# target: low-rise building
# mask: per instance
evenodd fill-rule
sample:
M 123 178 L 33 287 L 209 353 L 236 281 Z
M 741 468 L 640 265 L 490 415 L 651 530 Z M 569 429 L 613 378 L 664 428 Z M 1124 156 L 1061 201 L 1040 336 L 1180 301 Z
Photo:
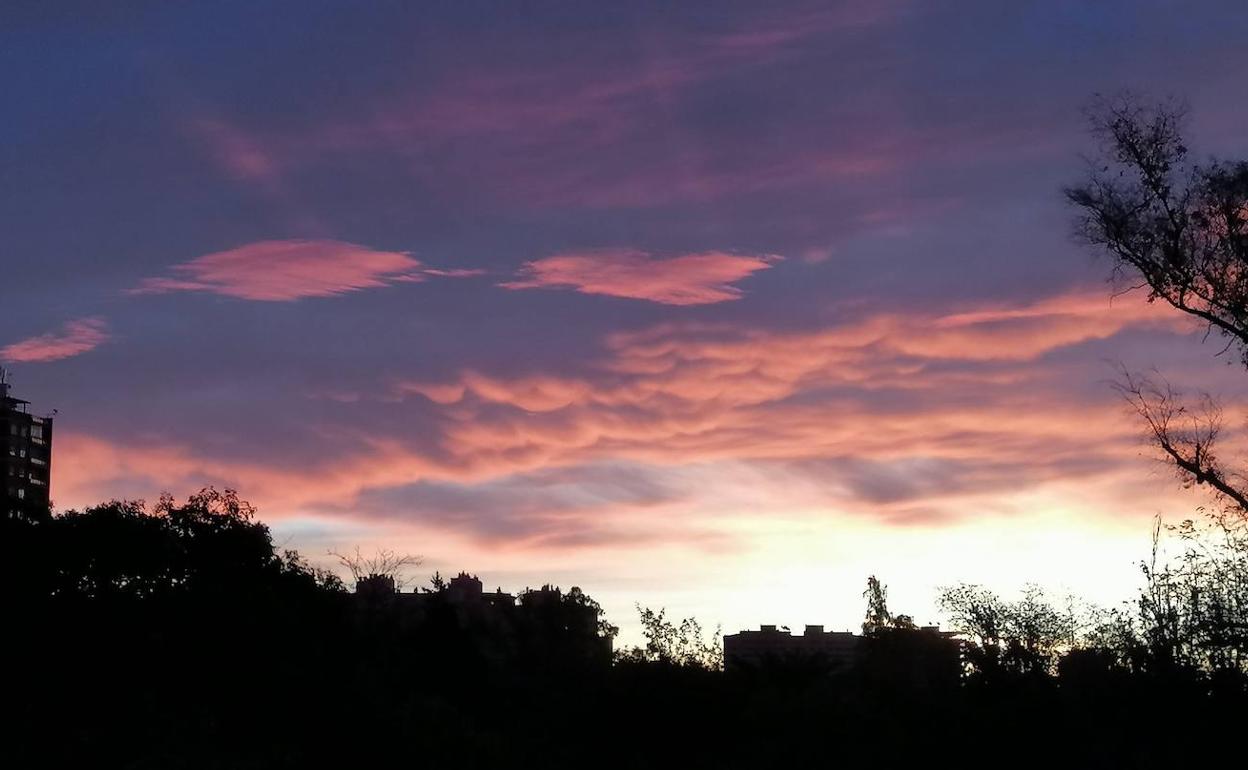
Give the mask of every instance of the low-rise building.
M 959 668 L 959 643 L 954 634 L 934 626 L 888 628 L 866 636 L 847 631 L 825 631 L 823 625 L 807 625 L 800 635 L 794 634 L 786 627 L 763 625 L 757 631 L 749 630 L 723 636 L 724 666 L 729 670 L 788 663 L 819 662 L 834 672 L 855 667 L 870 670 L 873 676 L 880 677 L 886 668 L 896 677 L 913 684 L 952 677 L 956 681 Z
M 862 638 L 848 631 L 825 631 L 823 625 L 807 625 L 801 635 L 795 635 L 787 628 L 778 628 L 774 625 L 761 625 L 758 631 L 748 630 L 724 636 L 724 662 L 727 669 L 800 659 L 822 659 L 832 666 L 839 668 L 850 666 L 855 660 Z
M 563 662 L 608 663 L 612 654 L 612 634 L 604 632 L 600 608 L 575 587 L 566 593 L 549 585 L 514 595 L 498 589 L 486 592 L 478 576 L 462 572 L 448 581 L 435 583 L 434 589 L 409 592 L 400 591 L 391 575 L 368 575 L 357 582 L 355 595 L 363 612 L 372 617 L 379 612 L 395 619 L 402 628 L 412 631 L 448 624 L 485 659 L 499 663 L 520 658 L 555 658 Z

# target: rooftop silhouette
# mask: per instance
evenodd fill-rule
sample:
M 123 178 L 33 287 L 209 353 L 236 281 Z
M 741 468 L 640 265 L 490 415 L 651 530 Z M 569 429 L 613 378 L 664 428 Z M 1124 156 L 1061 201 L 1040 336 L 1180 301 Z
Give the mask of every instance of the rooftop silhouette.
M 51 501 L 53 417 L 49 416 L 38 416 L 30 411 L 30 402 L 16 397 L 12 393 L 7 371 L 0 366 L 0 483 L 3 487 L 3 498 L 0 503 L 9 517 L 47 515 Z

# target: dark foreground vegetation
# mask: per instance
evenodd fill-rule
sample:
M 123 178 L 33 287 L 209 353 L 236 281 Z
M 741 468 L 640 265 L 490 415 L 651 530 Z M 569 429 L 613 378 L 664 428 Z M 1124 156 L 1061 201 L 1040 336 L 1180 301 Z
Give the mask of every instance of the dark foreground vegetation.
M 1136 610 L 1088 616 L 1057 609 L 1034 591 L 1011 603 L 973 585 L 946 589 L 943 601 L 966 638 L 962 646 L 921 631 L 887 609 L 883 586 L 871 581 L 863 644 L 856 665 L 837 669 L 815 658 L 722 670 L 716 642 L 704 642 L 696 626 L 643 611 L 647 646 L 613 656 L 602 642 L 613 634 L 590 599 L 575 589 L 544 605 L 526 593 L 534 608 L 504 629 L 455 614 L 440 578 L 423 596 L 420 614 L 345 587 L 339 579 L 273 547 L 268 530 L 235 495 L 207 490 L 181 505 L 166 498 L 152 508 L 119 502 L 51 517 L 3 521 L 3 585 L 7 636 L 5 748 L 6 767 L 255 768 L 324 766 L 485 767 L 775 767 L 791 762 L 829 766 L 860 760 L 886 765 L 948 757 L 992 765 L 1061 762 L 1067 766 L 1182 766 L 1218 749 L 1242 728 L 1246 703 L 1241 612 L 1233 618 L 1216 605 L 1234 585 L 1189 561 L 1186 574 L 1153 574 Z M 1242 553 L 1219 566 L 1242 570 Z

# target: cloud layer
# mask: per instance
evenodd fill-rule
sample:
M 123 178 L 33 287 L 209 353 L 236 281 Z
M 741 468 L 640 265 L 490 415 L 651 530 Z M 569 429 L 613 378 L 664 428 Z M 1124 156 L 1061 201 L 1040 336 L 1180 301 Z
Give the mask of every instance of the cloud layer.
M 173 276 L 146 278 L 133 292 L 149 294 L 188 291 L 209 292 L 225 296 L 258 301 L 289 301 L 311 297 L 324 297 L 385 286 L 393 283 L 422 280 L 419 261 L 404 253 L 376 250 L 354 244 L 327 240 L 274 240 L 251 243 L 232 249 L 205 255 L 172 267 Z
M 744 292 L 733 284 L 756 272 L 770 268 L 780 258 L 772 255 L 744 256 L 714 251 L 687 254 L 666 258 L 659 258 L 632 248 L 561 254 L 525 263 L 518 279 L 500 285 L 509 289 L 550 288 L 570 288 L 581 293 L 638 299 L 669 305 L 704 305 L 740 299 Z
M 506 473 L 588 462 L 628 460 L 660 467 L 703 462 L 779 462 L 797 471 L 820 467 L 822 476 L 841 479 L 846 504 L 876 504 L 885 499 L 865 477 L 914 477 L 911 483 L 898 483 L 890 502 L 933 505 L 936 478 L 945 478 L 948 489 L 988 494 L 1025 478 L 1055 478 L 1077 474 L 1081 455 L 1089 472 L 1101 471 L 1110 457 L 1122 460 L 1124 429 L 1119 413 L 1054 394 L 1038 359 L 1062 349 L 1106 339 L 1128 329 L 1185 330 L 1182 320 L 1148 304 L 1124 303 L 1114 306 L 1101 294 L 1075 292 L 1023 306 L 941 314 L 877 313 L 824 330 L 771 333 L 725 325 L 672 324 L 609 337 L 607 355 L 576 377 L 536 374 L 501 378 L 470 370 L 451 382 L 408 381 L 396 386 L 398 396 L 419 395 L 442 407 L 444 462 L 464 473 Z M 854 472 L 828 473 L 831 459 Z M 1101 442 L 1090 444 L 1086 434 L 1093 424 Z
M 41 363 L 69 358 L 92 350 L 110 340 L 108 325 L 102 317 L 88 317 L 67 322 L 60 331 L 47 333 L 10 344 L 0 349 L 0 361 L 12 363 Z
M 276 508 L 418 524 L 490 542 L 548 548 L 613 547 L 652 539 L 650 515 L 679 515 L 662 529 L 664 538 L 724 546 L 733 539 L 708 527 L 706 516 L 756 506 L 772 510 L 831 509 L 876 521 L 910 525 L 958 521 L 973 509 L 1010 512 L 1014 494 L 1059 485 L 1113 486 L 1139 469 L 1134 427 L 1102 398 L 1072 397 L 1050 358 L 1126 333 L 1185 333 L 1185 321 L 1155 305 L 1123 301 L 1114 305 L 1100 292 L 1074 292 L 1020 305 L 984 305 L 945 312 L 874 312 L 813 330 L 769 331 L 730 324 L 670 323 L 607 336 L 600 356 L 564 373 L 488 373 L 471 368 L 448 380 L 401 379 L 387 391 L 338 399 L 307 428 L 332 440 L 302 464 L 210 451 L 211 443 L 169 440 L 140 450 L 117 447 L 100 436 L 76 435 L 65 440 L 79 459 L 61 474 L 61 488 L 76 497 L 107 489 L 119 495 L 143 477 L 180 487 L 203 483 L 240 486 Z M 368 417 L 379 408 L 393 415 L 379 422 Z

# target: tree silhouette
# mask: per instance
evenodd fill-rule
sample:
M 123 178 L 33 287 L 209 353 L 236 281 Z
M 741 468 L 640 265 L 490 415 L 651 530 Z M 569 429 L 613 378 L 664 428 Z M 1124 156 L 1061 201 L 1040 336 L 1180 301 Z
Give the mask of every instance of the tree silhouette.
M 1183 135 L 1187 110 L 1173 101 L 1148 106 L 1134 96 L 1097 100 L 1087 115 L 1101 149 L 1084 182 L 1066 189 L 1066 197 L 1079 212 L 1076 231 L 1084 240 L 1113 258 L 1115 274 L 1125 289 L 1145 288 L 1149 303 L 1159 300 L 1191 316 L 1223 336 L 1248 368 L 1248 160 L 1193 162 Z M 1248 477 L 1223 463 L 1219 443 L 1223 427 L 1222 406 L 1208 393 L 1189 400 L 1162 377 L 1134 374 L 1124 369 L 1116 388 L 1145 423 L 1150 441 L 1177 473 L 1184 486 L 1211 490 L 1217 508 L 1207 511 L 1209 524 L 1201 528 L 1189 520 L 1175 527 L 1155 526 L 1153 558 L 1142 567 L 1147 583 L 1137 602 L 1139 629 L 1124 621 L 1113 624 L 1120 644 L 1118 658 L 1151 672 L 1203 670 L 1221 678 L 1224 672 L 1244 675 L 1248 620 Z M 1175 561 L 1158 562 L 1158 546 L 1163 532 L 1176 538 L 1183 552 Z
M 646 643 L 644 647 L 636 647 L 620 652 L 620 659 L 629 662 L 648 662 L 709 671 L 717 671 L 723 668 L 722 637 L 718 626 L 708 640 L 703 640 L 703 629 L 695 617 L 683 618 L 677 624 L 667 619 L 665 608 L 657 612 L 637 605 Z
M 949 616 L 955 630 L 967 637 L 963 648 L 965 661 L 971 673 L 985 681 L 996 682 L 1010 677 L 1047 675 L 1053 671 L 1061 654 L 1073 647 L 1077 622 L 1072 611 L 1061 611 L 1048 601 L 1042 589 L 1033 585 L 1025 587 L 1021 598 L 1013 602 L 1005 601 L 994 592 L 979 585 L 961 584 L 941 589 L 939 600 L 942 610 Z
M 1148 302 L 1161 301 L 1195 318 L 1228 339 L 1227 348 L 1237 347 L 1243 364 L 1248 367 L 1248 161 L 1193 163 L 1182 134 L 1186 120 L 1186 108 L 1172 101 L 1147 106 L 1130 94 L 1111 99 L 1098 98 L 1087 112 L 1090 126 L 1101 147 L 1098 155 L 1090 164 L 1087 180 L 1064 190 L 1068 200 L 1079 212 L 1075 227 L 1080 238 L 1111 257 L 1122 290 L 1145 289 Z M 1216 443 L 1221 425 L 1221 412 L 1213 398 L 1204 395 L 1196 405 L 1187 405 L 1169 384 L 1125 373 L 1118 389 L 1147 423 L 1152 441 L 1177 468 L 1185 483 L 1206 486 L 1242 516 L 1248 515 L 1248 495 L 1239 476 L 1224 469 L 1217 461 Z
M 1248 530 L 1242 525 L 1220 529 L 1220 537 L 1209 537 L 1191 520 L 1166 528 L 1177 537 L 1183 549 L 1178 559 L 1159 564 L 1156 553 L 1163 526 L 1158 518 L 1154 528 L 1154 557 L 1143 567 L 1147 584 L 1139 599 L 1141 615 L 1146 619 L 1144 640 L 1153 668 L 1200 668 L 1216 673 L 1248 674 Z
M 605 619 L 600 605 L 577 586 L 565 593 L 547 584 L 538 590 L 526 590 L 518 596 L 519 613 L 516 631 L 522 646 L 522 654 L 527 660 L 539 662 L 548 668 L 609 664 L 612 654 L 611 644 L 619 630 Z
M 1093 133 L 1101 142 L 1100 154 L 1092 163 L 1087 180 L 1066 190 L 1067 199 L 1082 212 L 1077 222 L 1079 235 L 1112 256 L 1119 273 L 1131 286 L 1142 282 L 1150 301 L 1160 300 L 1217 330 L 1238 347 L 1248 365 L 1248 234 L 1248 161 L 1192 163 L 1182 133 L 1186 120 L 1186 108 L 1172 101 L 1148 106 L 1129 94 L 1112 99 L 1098 98 L 1087 112 Z
M 422 766 L 582 766 L 588 756 L 608 767 L 648 767 L 658 763 L 732 768 L 816 763 L 833 747 L 852 759 L 913 759 L 942 740 L 972 741 L 990 752 L 1025 743 L 1037 758 L 1126 757 L 1135 766 L 1178 766 L 1193 759 L 1191 729 L 1231 730 L 1248 702 L 1237 667 L 1244 661 L 1241 591 L 1247 569 L 1228 569 L 1224 553 L 1203 551 L 1150 571 L 1153 622 L 1113 612 L 1089 633 L 1075 628 L 1073 615 L 1034 591 L 1011 603 L 972 585 L 957 588 L 951 608 L 978 653 L 967 681 L 993 686 L 963 687 L 957 641 L 890 611 L 883 582 L 867 581 L 868 629 L 849 665 L 833 668 L 812 660 L 724 673 L 719 634 L 707 635 L 697 621 L 639 607 L 646 644 L 609 660 L 611 627 L 597 603 L 581 590 L 543 586 L 510 603 L 504 595 L 455 596 L 449 587 L 374 603 L 347 592 L 336 577 L 308 566 L 296 553 L 275 550 L 267 529 L 236 494 L 208 489 L 179 504 L 166 496 L 154 506 L 122 501 L 53 516 L 46 522 L 9 521 L 1 545 L 29 571 L 2 586 L 13 630 L 5 696 L 22 707 L 0 726 L 14 767 L 76 766 L 84 756 L 105 767 L 293 767 L 410 760 L 416 746 Z M 1150 733 L 1146 751 L 1135 735 L 1155 717 L 1160 703 L 1168 710 L 1167 730 Z M 1039 727 L 1055 738 L 1033 746 Z M 591 716 L 568 722 L 569 708 Z
M 873 575 L 868 578 L 867 588 L 863 595 L 867 602 L 866 616 L 862 625 L 863 633 L 867 635 L 878 633 L 887 629 L 914 629 L 913 619 L 907 615 L 901 615 L 893 616 L 887 606 L 887 586 L 884 585 Z
M 344 553 L 331 550 L 329 554 L 337 559 L 338 563 L 350 573 L 357 588 L 364 581 L 381 579 L 387 582 L 391 590 L 401 590 L 409 584 L 410 580 L 408 570 L 421 564 L 422 558 L 413 554 L 400 553 L 384 548 L 379 548 L 371 555 L 365 555 L 357 545 L 352 552 Z

